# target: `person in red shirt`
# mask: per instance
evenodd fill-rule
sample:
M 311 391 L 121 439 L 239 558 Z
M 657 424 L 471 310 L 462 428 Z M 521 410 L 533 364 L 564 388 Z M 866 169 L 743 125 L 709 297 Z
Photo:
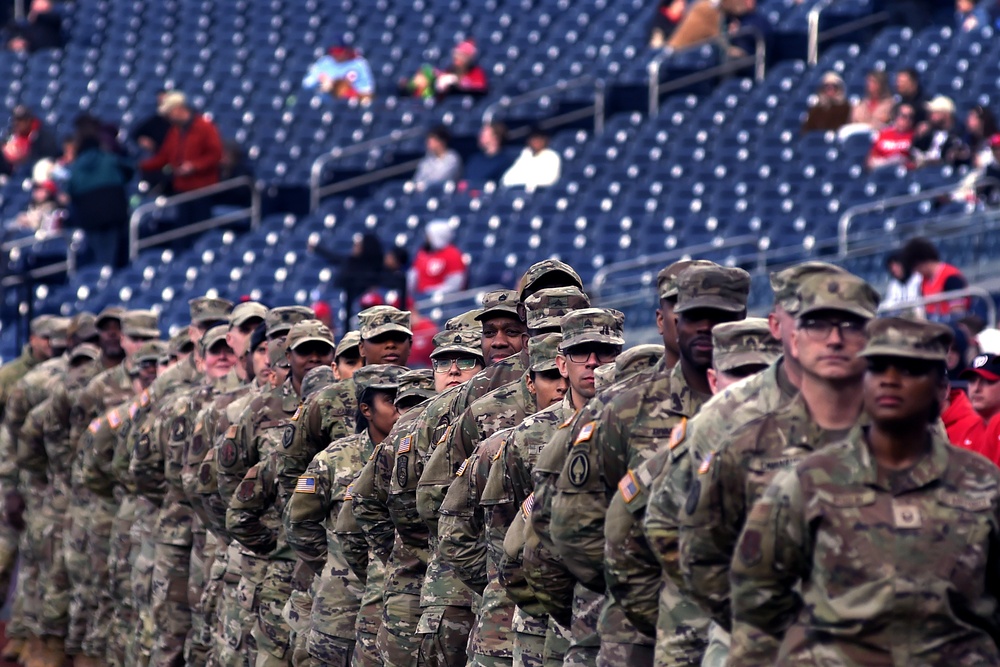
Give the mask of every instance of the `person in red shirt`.
M 425 242 L 417 254 L 408 274 L 408 292 L 413 300 L 443 295 L 459 291 L 464 288 L 467 276 L 466 263 L 461 251 L 452 242 L 453 234 L 450 224 L 444 220 L 436 220 L 428 223 L 425 233 Z
M 867 167 L 873 170 L 884 166 L 902 164 L 912 167 L 911 152 L 914 134 L 914 123 L 915 113 L 913 107 L 902 103 L 897 109 L 893 123 L 879 132 L 867 160 Z
M 922 276 L 921 293 L 924 298 L 969 287 L 968 281 L 957 267 L 941 261 L 940 255 L 935 245 L 926 238 L 918 237 L 908 241 L 902 250 L 903 263 L 907 270 L 916 272 Z M 953 300 L 927 304 L 924 311 L 929 319 L 942 319 L 964 314 L 971 306 L 968 297 Z
M 219 170 L 223 155 L 223 146 L 217 129 L 211 121 L 190 109 L 183 93 L 174 91 L 164 95 L 157 112 L 170 120 L 171 126 L 156 154 L 140 163 L 141 170 L 150 172 L 163 171 L 169 169 L 174 193 L 183 193 L 213 185 L 219 181 Z
M 964 371 L 960 377 L 969 381 L 969 399 L 978 416 L 986 423 L 983 431 L 971 430 L 974 445 L 968 448 L 985 456 L 995 463 L 1000 464 L 1000 356 L 992 354 L 982 354 L 975 358 L 969 368 Z M 975 434 L 979 435 L 978 442 L 975 441 Z

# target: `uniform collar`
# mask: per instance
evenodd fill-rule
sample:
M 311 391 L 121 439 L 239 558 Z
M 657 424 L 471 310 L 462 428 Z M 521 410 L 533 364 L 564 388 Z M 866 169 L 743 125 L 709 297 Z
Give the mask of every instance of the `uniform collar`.
M 904 475 L 905 482 L 897 489 L 898 493 L 906 492 L 926 486 L 943 477 L 948 468 L 950 444 L 938 428 L 929 425 L 927 431 L 931 441 L 931 449 L 909 470 L 898 474 Z M 858 457 L 862 465 L 864 484 L 880 488 L 885 488 L 879 483 L 878 467 L 868 444 L 868 426 L 858 426 L 859 437 L 852 438 L 856 448 Z
M 292 382 L 291 373 L 279 389 L 282 401 L 282 410 L 289 413 L 295 412 L 301 402 L 300 398 L 294 389 Z
M 693 390 L 684 377 L 681 363 L 679 362 L 670 370 L 669 379 L 670 394 L 675 398 L 675 405 L 671 408 L 681 415 L 691 419 L 711 397 L 707 395 L 703 395 Z

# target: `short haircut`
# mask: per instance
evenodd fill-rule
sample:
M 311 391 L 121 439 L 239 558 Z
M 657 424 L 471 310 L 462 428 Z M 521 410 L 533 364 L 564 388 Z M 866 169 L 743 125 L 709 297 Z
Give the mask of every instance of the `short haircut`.
M 447 146 L 450 144 L 451 138 L 451 132 L 443 125 L 437 125 L 428 130 L 428 138 L 435 138 Z

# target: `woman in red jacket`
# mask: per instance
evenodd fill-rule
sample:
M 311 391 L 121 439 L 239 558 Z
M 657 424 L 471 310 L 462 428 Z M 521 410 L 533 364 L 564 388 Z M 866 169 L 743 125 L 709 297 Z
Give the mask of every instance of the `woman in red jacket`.
M 189 108 L 184 94 L 176 91 L 165 94 L 157 112 L 170 120 L 171 127 L 157 153 L 140 164 L 142 171 L 154 171 L 169 170 L 174 193 L 183 193 L 213 185 L 219 181 L 219 169 L 223 154 L 223 148 L 218 131 L 212 122 Z

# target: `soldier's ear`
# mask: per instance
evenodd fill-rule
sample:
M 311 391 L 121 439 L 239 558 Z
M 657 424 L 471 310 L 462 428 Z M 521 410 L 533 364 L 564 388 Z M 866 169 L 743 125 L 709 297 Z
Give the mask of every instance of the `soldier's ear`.
M 713 395 L 718 393 L 718 376 L 716 371 L 713 367 L 706 370 L 706 375 L 710 390 Z

